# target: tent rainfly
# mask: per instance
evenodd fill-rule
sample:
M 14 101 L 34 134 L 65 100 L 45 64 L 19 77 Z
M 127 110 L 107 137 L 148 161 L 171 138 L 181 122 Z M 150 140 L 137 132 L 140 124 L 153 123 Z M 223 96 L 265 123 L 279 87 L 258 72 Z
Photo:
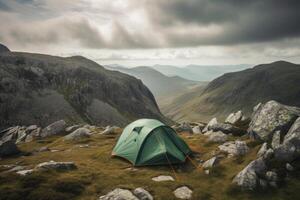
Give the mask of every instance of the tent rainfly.
M 117 143 L 112 152 L 112 156 L 118 156 L 124 158 L 129 161 L 135 166 L 152 165 L 161 165 L 182 163 L 185 162 L 186 158 L 191 152 L 190 148 L 188 146 L 176 133 L 172 128 L 164 124 L 157 120 L 151 119 L 140 119 L 133 122 L 126 126 L 121 135 Z

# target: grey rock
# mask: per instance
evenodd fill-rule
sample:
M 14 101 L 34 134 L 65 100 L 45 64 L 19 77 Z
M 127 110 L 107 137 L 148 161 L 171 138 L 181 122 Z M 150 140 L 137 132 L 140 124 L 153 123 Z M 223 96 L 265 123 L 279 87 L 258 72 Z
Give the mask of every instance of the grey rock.
M 30 170 L 22 170 L 15 172 L 18 174 L 22 176 L 25 176 L 33 173 L 35 171 L 32 169 L 28 169 Z
M 16 166 L 7 171 L 10 172 L 15 172 L 23 170 L 27 169 L 26 168 L 25 166 Z
M 195 134 L 202 134 L 201 127 L 197 125 L 198 126 L 195 126 L 192 128 L 192 132 Z
M 273 149 L 275 149 L 279 147 L 280 145 L 280 131 L 275 131 L 275 133 L 273 135 L 271 145 Z
M 291 164 L 287 163 L 286 164 L 286 169 L 289 171 L 294 171 L 294 168 Z
M 160 175 L 161 176 L 153 177 L 152 180 L 157 182 L 168 181 L 174 181 L 174 178 L 172 176 Z
M 75 164 L 73 163 L 75 162 L 60 162 L 50 161 L 48 162 L 44 162 L 37 165 L 35 169 L 38 170 L 47 170 L 51 169 L 58 170 L 72 170 L 77 168 Z
M 173 192 L 176 198 L 183 199 L 191 199 L 192 197 L 192 195 L 193 191 L 189 188 L 187 186 L 183 186 L 178 188 Z
M 259 179 L 259 185 L 264 189 L 266 189 L 268 185 L 267 181 L 263 179 Z
M 272 171 L 267 171 L 265 177 L 266 175 L 266 179 L 271 182 L 277 182 L 278 180 L 278 176 L 276 172 Z
M 37 151 L 39 152 L 43 152 L 50 151 L 50 149 L 46 146 L 42 147 Z
M 188 122 L 184 122 L 182 123 L 178 126 L 177 126 L 175 130 L 178 132 L 186 132 L 193 133 L 193 132 L 192 128 Z
M 242 171 L 237 174 L 233 180 L 233 183 L 245 190 L 253 190 L 257 187 L 258 179 L 259 175 L 263 174 L 266 170 L 266 165 L 264 160 L 262 159 L 264 158 L 258 158 L 247 165 Z
M 219 131 L 220 131 L 226 134 L 241 135 L 242 135 L 246 133 L 246 131 L 230 124 L 220 123 L 216 123 L 212 125 L 209 128 L 209 130 L 216 131 L 214 132 Z
M 45 137 L 61 134 L 63 133 L 66 127 L 66 122 L 64 120 L 60 120 L 58 121 L 57 121 L 51 124 L 42 130 L 41 137 Z
M 117 188 L 107 194 L 103 196 L 101 196 L 100 195 L 99 200 L 140 200 L 135 196 L 133 195 L 131 191 L 125 189 Z
M 16 145 L 13 141 L 8 141 L 4 142 L 0 141 L 0 157 L 4 157 L 16 155 L 16 154 L 20 153 L 20 151 Z
M 264 155 L 267 151 L 268 149 L 266 141 L 264 144 L 263 142 L 263 144 L 259 150 L 257 154 L 258 157 L 260 157 Z
M 26 128 L 26 132 L 30 132 L 37 129 L 39 127 L 36 125 L 31 125 Z
M 244 116 L 242 111 L 240 109 L 238 112 L 234 113 L 232 113 L 226 118 L 225 123 L 229 123 L 235 125 L 239 124 L 242 120 Z
M 218 123 L 217 118 L 214 118 L 210 120 L 206 126 L 202 131 L 202 132 L 206 132 L 210 130 L 211 126 L 213 126 L 213 125 Z
M 208 140 L 208 142 L 223 143 L 226 141 L 227 141 L 227 137 L 228 137 L 227 135 L 220 131 L 216 131 L 218 132 L 211 132 L 208 136 L 207 142 Z
M 276 160 L 284 162 L 288 162 L 294 160 L 297 154 L 298 154 L 296 146 L 291 143 L 285 143 L 281 145 L 278 148 L 274 149 L 274 156 Z
M 220 151 L 225 152 L 229 154 L 229 156 L 236 156 L 245 155 L 249 150 L 248 146 L 247 146 L 246 142 L 237 140 L 235 141 L 233 141 L 227 142 L 219 146 L 218 147 Z
M 204 162 L 202 166 L 205 170 L 206 169 L 214 167 L 216 164 L 217 166 L 217 164 L 219 160 L 215 155 L 214 157 L 213 157 L 210 159 Z
M 253 111 L 254 113 L 259 110 L 262 106 L 263 104 L 261 102 L 259 103 L 255 106 L 254 105 Z
M 65 132 L 70 133 L 81 127 L 81 125 L 72 125 L 74 126 L 70 126 L 65 129 Z
M 291 127 L 286 135 L 285 135 L 283 143 L 291 143 L 296 146 L 297 149 L 300 149 L 300 117 L 296 119 L 296 120 Z
M 151 194 L 147 191 L 144 189 L 140 187 L 138 188 L 136 188 L 133 192 L 134 195 L 140 200 L 153 200 L 153 198 Z
M 90 130 L 85 128 L 78 128 L 78 129 L 69 134 L 64 137 L 64 140 L 79 140 L 83 138 L 87 138 L 90 137 Z
M 269 148 L 262 157 L 264 160 L 268 162 L 273 156 L 274 154 L 274 150 L 270 148 Z
M 112 126 L 107 126 L 104 131 L 99 134 L 105 135 L 116 134 L 118 129 L 120 128 L 116 126 L 114 126 L 110 127 Z
M 252 119 L 249 125 L 248 131 L 251 136 L 257 139 L 258 139 L 266 141 L 272 140 L 271 139 L 273 135 L 276 130 L 279 130 L 283 132 L 287 129 L 288 130 L 289 128 L 296 119 L 300 114 L 300 112 L 299 108 L 287 106 L 279 103 L 275 101 L 269 101 L 258 109 L 253 115 Z

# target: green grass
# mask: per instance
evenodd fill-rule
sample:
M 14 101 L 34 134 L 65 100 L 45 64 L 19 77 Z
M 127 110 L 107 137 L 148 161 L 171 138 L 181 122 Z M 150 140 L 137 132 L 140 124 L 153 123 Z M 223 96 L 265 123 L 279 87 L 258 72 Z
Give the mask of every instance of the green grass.
M 37 199 L 41 200 L 80 199 L 95 199 L 118 187 L 130 189 L 134 189 L 138 187 L 142 187 L 149 191 L 156 199 L 163 200 L 175 199 L 173 192 L 179 186 L 186 185 L 193 189 L 193 199 L 259 199 L 297 199 L 297 193 L 300 186 L 300 175 L 296 173 L 277 191 L 272 191 L 253 193 L 243 192 L 236 189 L 231 183 L 232 178 L 252 160 L 256 157 L 256 153 L 260 146 L 255 144 L 247 155 L 243 157 L 231 158 L 225 158 L 221 160 L 219 165 L 211 170 L 210 175 L 206 175 L 202 169 L 195 167 L 196 160 L 193 157 L 193 162 L 189 161 L 183 165 L 174 165 L 175 175 L 169 166 L 143 167 L 139 167 L 137 171 L 130 171 L 125 169 L 133 166 L 122 159 L 110 157 L 111 151 L 118 137 L 118 134 L 112 136 L 94 135 L 87 140 L 80 141 L 76 143 L 64 142 L 60 137 L 54 137 L 19 145 L 23 151 L 30 152 L 43 146 L 47 146 L 51 149 L 57 149 L 62 151 L 54 152 L 47 152 L 33 153 L 32 155 L 1 160 L 0 165 L 5 164 L 13 164 L 18 162 L 31 168 L 37 164 L 42 162 L 51 160 L 60 161 L 73 161 L 77 166 L 76 170 L 56 172 L 57 171 L 41 172 L 37 172 L 27 176 L 22 177 L 12 173 L 0 173 L 0 200 L 12 200 L 16 199 L 33 200 Z M 206 160 L 212 157 L 213 151 L 217 150 L 218 144 L 206 143 L 206 137 L 201 135 L 195 135 L 188 137 L 184 133 L 182 136 L 192 149 L 200 155 L 200 159 Z M 172 182 L 155 182 L 150 179 L 153 177 L 161 174 L 176 177 L 176 181 Z M 88 143 L 90 148 L 79 148 L 77 144 Z

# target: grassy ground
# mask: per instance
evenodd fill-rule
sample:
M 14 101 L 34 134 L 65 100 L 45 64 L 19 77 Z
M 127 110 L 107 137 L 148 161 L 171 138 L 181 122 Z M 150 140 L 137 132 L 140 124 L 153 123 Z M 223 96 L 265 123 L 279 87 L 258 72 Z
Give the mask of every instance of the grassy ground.
M 83 140 L 77 143 L 67 143 L 58 137 L 49 138 L 20 145 L 21 150 L 27 152 L 33 152 L 33 150 L 43 146 L 47 146 L 51 149 L 62 150 L 57 152 L 41 152 L 30 155 L 0 160 L 0 165 L 7 164 L 17 164 L 32 167 L 39 163 L 52 160 L 57 161 L 72 161 L 76 163 L 78 169 L 71 171 L 58 172 L 54 171 L 44 172 L 38 172 L 22 177 L 12 173 L 0 173 L 0 200 L 24 199 L 37 200 L 84 199 L 96 199 L 100 196 L 118 187 L 132 189 L 138 187 L 142 187 L 149 191 L 156 199 L 166 200 L 175 198 L 172 192 L 179 186 L 186 185 L 193 189 L 193 199 L 201 200 L 210 199 L 293 199 L 299 199 L 297 194 L 300 187 L 300 175 L 296 174 L 284 185 L 280 189 L 254 193 L 241 192 L 232 187 L 230 183 L 233 177 L 251 161 L 256 157 L 256 153 L 261 145 L 248 141 L 252 147 L 250 152 L 245 157 L 233 158 L 226 158 L 222 159 L 220 165 L 212 170 L 210 175 L 206 175 L 201 168 L 196 168 L 193 163 L 197 163 L 196 158 L 192 158 L 193 162 L 189 161 L 183 165 L 174 166 L 176 173 L 175 175 L 169 166 L 145 167 L 139 167 L 136 171 L 128 170 L 131 166 L 131 164 L 119 158 L 111 158 L 111 151 L 119 135 L 105 136 L 95 134 L 91 138 Z M 200 159 L 206 160 L 212 157 L 217 148 L 217 144 L 206 143 L 206 136 L 182 134 L 181 135 L 190 146 L 192 150 L 198 153 Z M 175 182 L 155 182 L 150 179 L 158 175 L 170 175 L 177 178 Z M 89 148 L 79 148 L 79 144 L 89 144 Z

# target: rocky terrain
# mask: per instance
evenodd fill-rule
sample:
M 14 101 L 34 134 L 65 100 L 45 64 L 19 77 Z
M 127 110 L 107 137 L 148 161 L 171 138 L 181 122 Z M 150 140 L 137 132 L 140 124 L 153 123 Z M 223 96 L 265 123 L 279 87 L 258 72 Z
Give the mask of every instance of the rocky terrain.
M 140 80 L 122 73 L 110 71 L 105 69 L 96 63 L 83 57 L 77 56 L 65 58 L 38 54 L 11 52 L 5 46 L 1 45 L 0 48 L 0 113 L 0 128 L 3 129 L 15 125 L 27 125 L 36 124 L 40 126 L 45 126 L 58 120 L 63 119 L 68 123 L 80 123 L 84 122 L 92 124 L 105 125 L 114 124 L 119 125 L 123 125 L 132 120 L 143 117 L 157 118 L 164 121 L 167 121 L 161 114 L 152 93 L 148 89 Z
M 107 127 L 93 126 L 86 124 L 79 124 L 68 126 L 64 120 L 60 120 L 45 127 L 40 127 L 36 125 L 11 127 L 0 132 L 0 199 L 99 199 L 103 200 L 114 199 L 132 199 L 136 200 L 155 199 L 273 199 L 297 199 L 300 185 L 300 144 L 300 108 L 281 104 L 276 101 L 272 100 L 265 103 L 260 103 L 254 107 L 251 116 L 247 117 L 242 110 L 231 113 L 223 120 L 212 118 L 207 124 L 199 121 L 177 124 L 172 127 L 186 141 L 194 153 L 185 164 L 180 165 L 140 167 L 136 168 L 122 159 L 110 157 L 111 151 L 123 129 L 116 126 Z
M 192 120 L 198 120 L 207 121 L 216 115 L 223 120 L 229 114 L 238 110 L 243 110 L 246 116 L 250 116 L 253 107 L 260 102 L 264 103 L 270 100 L 275 100 L 281 103 L 293 106 L 300 106 L 300 88 L 297 86 L 300 81 L 300 65 L 295 64 L 283 61 L 273 62 L 273 63 L 257 65 L 252 68 L 237 72 L 227 73 L 213 80 L 204 88 L 198 88 L 188 91 L 177 98 L 170 104 L 162 108 L 164 114 L 176 121 Z

